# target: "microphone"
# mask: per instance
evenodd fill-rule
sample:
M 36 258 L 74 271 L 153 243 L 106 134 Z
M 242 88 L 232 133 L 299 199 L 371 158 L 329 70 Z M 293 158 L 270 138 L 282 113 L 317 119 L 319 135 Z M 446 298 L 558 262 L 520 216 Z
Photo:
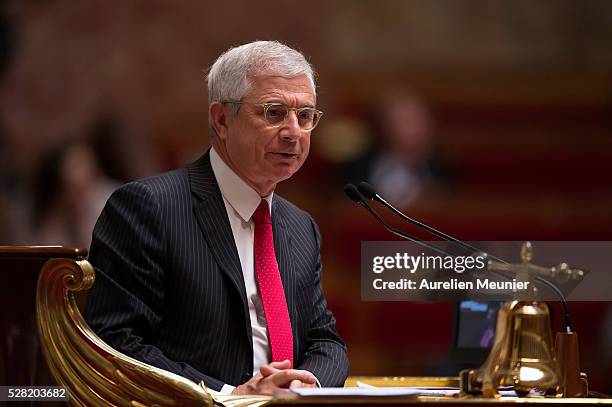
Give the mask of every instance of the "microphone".
M 481 249 L 475 247 L 425 224 L 408 216 L 390 204 L 377 193 L 372 185 L 366 182 L 360 182 L 358 186 L 358 191 L 366 198 L 379 202 L 403 219 L 422 229 L 427 231 L 432 234 L 443 239 L 450 240 L 463 248 L 471 251 L 484 253 Z M 541 276 L 534 276 L 536 281 L 546 286 L 556 293 L 560 299 L 564 312 L 564 323 L 566 332 L 572 332 L 571 327 L 571 321 L 568 304 L 564 295 L 557 286 Z M 493 259 L 502 264 L 509 264 L 508 262 L 491 254 L 485 253 L 487 257 Z M 504 274 L 498 271 L 497 274 L 504 276 Z
M 344 191 L 347 196 L 353 201 L 365 207 L 367 207 L 367 205 L 363 200 L 361 195 L 358 191 L 355 185 L 349 183 L 344 186 Z
M 366 182 L 361 182 L 358 186 L 359 192 L 366 198 L 379 202 L 403 219 L 420 228 L 442 239 L 451 241 L 465 249 L 475 252 L 482 252 L 482 250 L 476 247 L 462 241 L 408 216 L 389 203 L 377 193 L 372 185 Z M 507 262 L 492 255 L 485 253 L 487 257 L 489 257 L 497 261 L 507 264 Z
M 417 237 L 410 235 L 395 228 L 387 224 L 363 199 L 356 186 L 349 183 L 344 186 L 344 192 L 351 200 L 365 208 L 370 214 L 390 232 L 395 235 L 418 244 L 423 247 L 430 249 L 440 254 L 452 256 L 455 257 L 453 255 L 439 248 L 428 244 Z

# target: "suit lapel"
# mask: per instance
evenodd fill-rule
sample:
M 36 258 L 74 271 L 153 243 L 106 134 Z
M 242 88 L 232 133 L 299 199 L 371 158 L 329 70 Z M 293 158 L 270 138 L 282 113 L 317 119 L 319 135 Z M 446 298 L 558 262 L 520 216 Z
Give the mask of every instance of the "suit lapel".
M 194 203 L 194 213 L 205 238 L 218 265 L 230 280 L 242 299 L 244 311 L 250 332 L 249 315 L 243 274 L 239 258 L 224 202 L 210 163 L 210 150 L 197 161 L 188 166 L 191 190 L 201 201 Z
M 194 213 L 216 261 L 220 268 L 228 277 L 239 294 L 242 301 L 249 337 L 251 337 L 251 328 L 244 279 L 239 258 L 224 202 L 210 163 L 210 149 L 203 157 L 188 166 L 191 190 L 200 200 L 194 204 Z M 294 266 L 291 246 L 292 241 L 286 222 L 287 214 L 283 205 L 274 197 L 272 204 L 272 222 L 275 253 L 284 289 L 294 337 L 294 341 L 298 339 L 297 332 L 297 318 L 294 300 L 296 296 L 294 276 Z M 298 343 L 294 342 L 294 359 Z

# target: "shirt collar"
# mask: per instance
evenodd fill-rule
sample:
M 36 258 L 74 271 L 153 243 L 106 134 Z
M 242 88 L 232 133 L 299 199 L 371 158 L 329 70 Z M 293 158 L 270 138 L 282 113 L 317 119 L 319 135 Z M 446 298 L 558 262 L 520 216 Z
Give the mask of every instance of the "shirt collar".
M 249 222 L 253 214 L 259 205 L 262 199 L 266 199 L 271 214 L 271 210 L 273 193 L 263 198 L 226 164 L 213 147 L 211 148 L 210 157 L 211 165 L 217 182 L 223 196 L 241 218 L 244 222 Z

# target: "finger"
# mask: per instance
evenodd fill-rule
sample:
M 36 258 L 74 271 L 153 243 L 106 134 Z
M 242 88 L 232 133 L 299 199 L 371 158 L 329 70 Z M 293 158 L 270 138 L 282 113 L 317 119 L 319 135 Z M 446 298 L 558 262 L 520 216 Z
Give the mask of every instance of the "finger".
M 284 360 L 286 361 L 278 362 L 273 362 L 269 364 L 261 366 L 259 371 L 261 375 L 265 377 L 270 375 L 280 370 L 288 369 L 289 368 L 291 364 L 289 360 Z
M 294 368 L 293 372 L 295 372 L 300 377 L 297 379 L 303 382 L 303 384 L 317 384 L 317 380 L 315 376 L 311 372 L 304 370 L 295 370 Z
M 287 369 L 291 367 L 291 362 L 288 360 L 282 360 L 284 361 L 276 362 L 272 362 L 267 365 L 271 367 L 281 370 Z
M 274 384 L 280 387 L 288 387 L 292 380 L 299 380 L 304 383 L 316 383 L 316 379 L 313 374 L 307 371 L 301 370 L 289 369 L 278 371 L 268 377 Z
M 279 370 L 275 368 L 268 365 L 262 365 L 260 368 L 259 373 L 261 376 L 266 377 L 271 375 L 277 372 Z
M 319 386 L 315 383 L 305 383 L 299 380 L 292 380 L 290 383 L 289 387 L 290 389 L 297 388 L 316 388 Z
M 253 392 L 250 394 L 271 395 L 277 392 L 286 392 L 290 391 L 286 388 L 283 388 L 277 385 L 274 381 L 274 375 L 270 375 L 270 376 L 262 378 L 262 379 L 257 385 Z

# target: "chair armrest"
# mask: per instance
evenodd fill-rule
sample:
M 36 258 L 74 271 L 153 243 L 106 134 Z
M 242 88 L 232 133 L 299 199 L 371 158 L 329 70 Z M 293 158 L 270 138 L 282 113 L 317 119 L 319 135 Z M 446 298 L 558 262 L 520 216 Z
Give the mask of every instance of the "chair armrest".
M 188 379 L 133 359 L 113 349 L 98 337 L 86 323 L 77 306 L 74 293 L 87 290 L 92 286 L 95 280 L 95 271 L 88 261 L 63 258 L 54 258 L 45 263 L 39 275 L 36 298 L 36 316 L 39 336 L 44 357 L 55 380 L 68 390 L 71 405 L 87 406 L 104 404 L 119 405 L 153 405 L 168 406 L 172 405 L 193 406 L 212 405 L 212 398 L 204 389 Z

